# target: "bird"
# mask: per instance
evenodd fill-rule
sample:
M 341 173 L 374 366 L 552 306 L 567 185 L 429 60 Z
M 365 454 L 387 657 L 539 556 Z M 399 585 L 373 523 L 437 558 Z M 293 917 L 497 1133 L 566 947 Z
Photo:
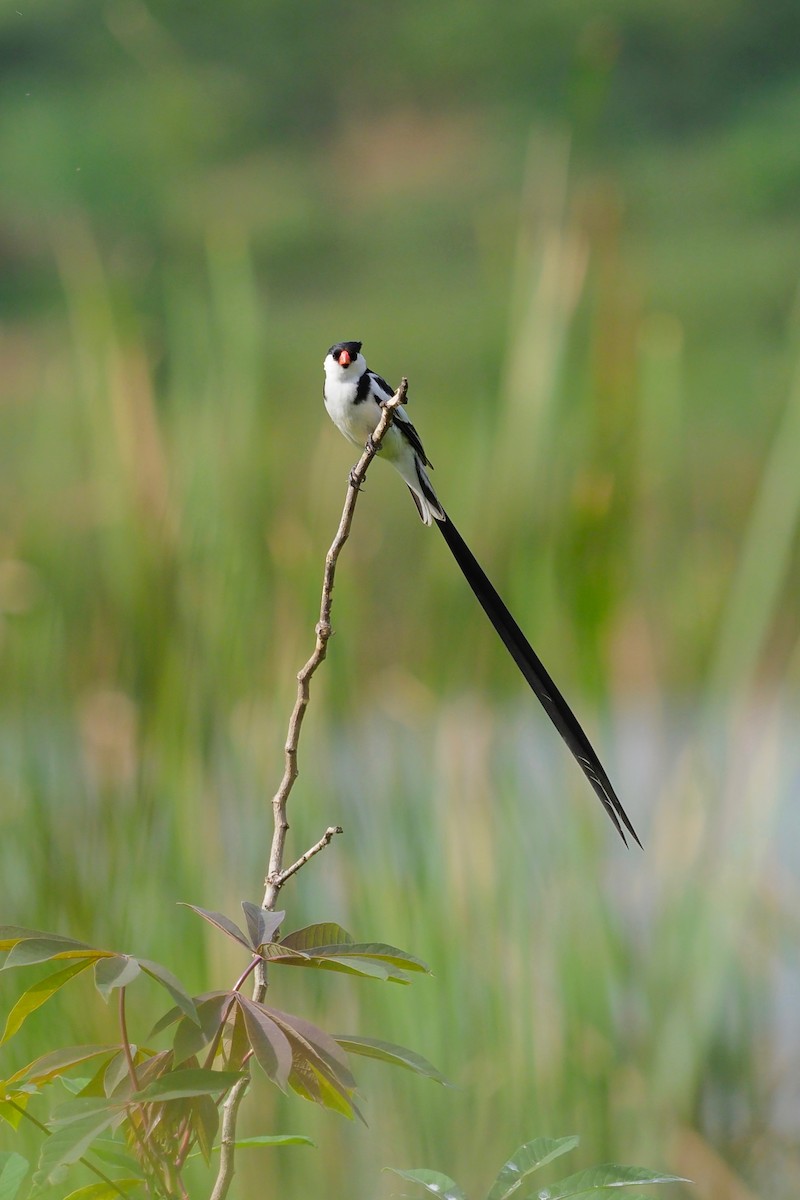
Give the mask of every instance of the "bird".
M 398 407 L 379 447 L 380 455 L 395 468 L 407 485 L 423 524 L 437 527 L 476 598 L 522 674 L 579 765 L 626 846 L 626 831 L 641 848 L 642 844 L 599 759 L 575 715 L 443 507 L 427 473 L 432 467 L 417 431 L 404 410 Z M 395 395 L 387 381 L 367 366 L 360 341 L 341 341 L 331 346 L 324 359 L 323 397 L 326 410 L 338 429 L 350 442 L 362 448 L 369 442 L 380 420 L 383 406 Z

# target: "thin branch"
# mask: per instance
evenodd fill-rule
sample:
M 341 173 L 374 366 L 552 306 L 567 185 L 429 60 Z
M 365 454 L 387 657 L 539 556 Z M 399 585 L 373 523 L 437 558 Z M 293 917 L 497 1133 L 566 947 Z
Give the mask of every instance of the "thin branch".
M 310 697 L 310 679 L 326 656 L 328 641 L 332 633 L 330 621 L 336 565 L 341 551 L 349 535 L 359 491 L 364 481 L 368 467 L 375 455 L 393 419 L 395 409 L 405 402 L 408 384 L 404 377 L 392 399 L 384 406 L 381 418 L 356 467 L 351 471 L 348 489 L 338 530 L 326 557 L 319 620 L 316 626 L 316 644 L 312 656 L 297 675 L 298 686 L 296 702 L 290 719 L 285 749 L 284 773 L 278 790 L 273 799 L 274 830 L 262 908 L 273 910 L 283 881 L 281 877 L 286 835 L 289 827 L 286 813 L 289 796 L 299 773 L 298 762 L 298 746 L 303 721 Z
M 273 911 L 281 886 L 327 845 L 342 831 L 341 826 L 329 827 L 321 839 L 287 869 L 283 869 L 286 836 L 288 831 L 287 806 L 289 797 L 298 775 L 298 746 L 303 722 L 310 698 L 310 680 L 326 656 L 327 644 L 332 634 L 331 619 L 335 574 L 338 557 L 350 533 L 356 503 L 370 463 L 378 451 L 398 406 L 405 403 L 408 383 L 405 376 L 391 400 L 384 405 L 380 420 L 356 466 L 350 473 L 349 484 L 337 533 L 326 556 L 319 619 L 315 628 L 316 640 L 314 652 L 297 675 L 297 696 L 290 719 L 284 751 L 284 772 L 278 789 L 273 798 L 273 835 L 262 908 Z M 249 1084 L 249 1074 L 233 1086 L 223 1105 L 219 1169 L 210 1200 L 225 1200 L 234 1177 L 236 1128 L 238 1110 Z M 266 973 L 264 961 L 260 959 L 256 972 L 253 997 L 262 1003 L 266 992 Z
M 343 828 L 339 826 L 330 826 L 319 840 L 311 847 L 293 864 L 280 873 L 276 881 L 279 888 L 293 875 L 298 871 L 313 857 L 327 846 L 336 835 L 343 833 Z
M 235 1145 L 238 1110 L 246 1092 L 250 1080 L 249 1073 L 234 1084 L 224 1102 L 221 1126 L 220 1159 L 217 1177 L 209 1200 L 225 1200 L 235 1173 Z
M 123 1051 L 126 1061 L 132 1087 L 135 1092 L 139 1092 L 139 1082 L 129 1040 L 127 1026 L 125 1003 L 126 987 L 120 987 L 119 994 L 118 1009 Z

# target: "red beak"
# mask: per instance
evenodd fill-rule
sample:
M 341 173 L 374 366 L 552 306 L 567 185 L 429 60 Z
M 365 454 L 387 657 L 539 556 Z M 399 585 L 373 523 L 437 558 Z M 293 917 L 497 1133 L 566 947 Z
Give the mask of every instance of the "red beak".
M 351 361 L 351 357 L 349 352 L 345 349 L 340 352 L 338 360 L 340 365 L 344 367 L 350 365 Z

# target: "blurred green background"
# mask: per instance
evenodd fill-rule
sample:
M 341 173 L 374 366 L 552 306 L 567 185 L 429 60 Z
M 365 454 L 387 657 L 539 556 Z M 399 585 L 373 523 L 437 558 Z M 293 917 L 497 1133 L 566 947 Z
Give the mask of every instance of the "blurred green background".
M 288 926 L 333 918 L 362 940 L 387 940 L 425 958 L 436 975 L 410 988 L 276 971 L 271 999 L 336 1029 L 405 1042 L 458 1083 L 456 1091 L 357 1062 L 369 1129 L 258 1087 L 244 1132 L 310 1132 L 320 1148 L 242 1154 L 234 1195 L 379 1196 L 396 1190 L 379 1168 L 426 1166 L 457 1176 L 475 1195 L 517 1143 L 535 1135 L 581 1134 L 580 1166 L 613 1157 L 691 1175 L 699 1200 L 796 1195 L 800 1186 L 797 932 L 800 432 L 800 8 L 790 0 L 608 0 L 295 3 L 6 0 L 0 18 L 0 889 L 4 921 L 52 929 L 165 961 L 196 991 L 228 985 L 241 964 L 178 900 L 236 913 L 240 898 L 260 899 L 295 672 L 311 652 L 323 564 L 354 457 L 321 408 L 321 358 L 334 340 L 363 339 L 369 363 L 394 382 L 404 373 L 442 498 L 587 726 L 646 847 L 626 854 L 581 775 L 499 646 L 436 535 L 424 529 L 396 476 L 376 464 L 339 568 L 330 657 L 315 682 L 290 817 L 292 858 L 336 821 L 346 832 L 284 891 Z M 3 1049 L 4 1073 L 53 1044 L 114 1036 L 110 1015 L 85 983 Z M 138 1039 L 162 1003 L 142 985 Z

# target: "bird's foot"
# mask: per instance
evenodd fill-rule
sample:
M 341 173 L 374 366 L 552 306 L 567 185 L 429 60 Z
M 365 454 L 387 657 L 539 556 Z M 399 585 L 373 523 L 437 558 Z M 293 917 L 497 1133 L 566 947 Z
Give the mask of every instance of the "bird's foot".
M 349 484 L 355 491 L 360 492 L 364 490 L 362 483 L 354 467 L 349 474 Z

